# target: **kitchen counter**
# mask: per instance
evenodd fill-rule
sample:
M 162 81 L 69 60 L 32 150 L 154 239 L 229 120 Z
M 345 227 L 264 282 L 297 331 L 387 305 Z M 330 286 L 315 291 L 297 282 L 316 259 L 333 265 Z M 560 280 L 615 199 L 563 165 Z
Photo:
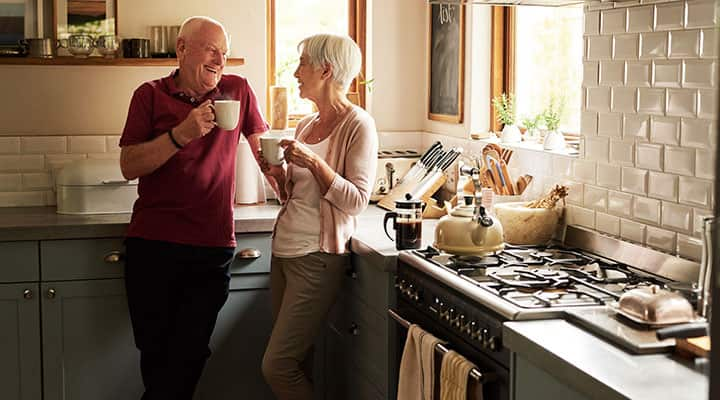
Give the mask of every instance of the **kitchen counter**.
M 591 399 L 634 399 L 638 400 L 683 399 L 706 400 L 708 395 L 708 363 L 701 365 L 694 365 L 692 361 L 681 359 L 669 354 L 632 355 L 580 328 L 561 319 L 515 322 L 504 323 L 503 343 L 517 354 L 571 388 Z

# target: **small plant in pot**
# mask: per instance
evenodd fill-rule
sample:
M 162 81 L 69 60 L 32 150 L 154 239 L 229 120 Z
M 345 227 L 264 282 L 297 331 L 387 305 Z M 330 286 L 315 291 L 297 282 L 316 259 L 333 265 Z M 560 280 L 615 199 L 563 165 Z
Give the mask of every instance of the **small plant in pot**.
M 524 141 L 535 142 L 540 138 L 540 127 L 542 120 L 542 114 L 539 114 L 534 117 L 526 117 L 522 119 L 522 126 L 526 129 L 524 137 Z
M 550 101 L 548 106 L 541 115 L 547 129 L 543 147 L 546 150 L 561 150 L 565 148 L 566 144 L 563 134 L 560 132 L 559 127 L 564 106 L 564 100 L 558 100 L 553 97 Z
M 521 142 L 521 133 L 519 129 L 515 124 L 516 116 L 515 102 L 514 95 L 511 93 L 508 95 L 504 93 L 503 94 L 492 99 L 492 103 L 495 109 L 497 121 L 504 125 L 501 135 L 501 141 L 505 143 Z

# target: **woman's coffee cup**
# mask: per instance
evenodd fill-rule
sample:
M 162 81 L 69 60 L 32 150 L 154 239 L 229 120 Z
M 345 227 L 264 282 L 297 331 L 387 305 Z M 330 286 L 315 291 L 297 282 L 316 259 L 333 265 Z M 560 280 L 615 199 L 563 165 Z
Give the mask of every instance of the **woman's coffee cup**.
M 216 100 L 214 103 L 215 121 L 218 127 L 224 130 L 234 130 L 238 124 L 240 108 L 240 102 L 235 100 Z
M 290 135 L 284 132 L 270 132 L 260 137 L 260 143 L 263 156 L 271 165 L 281 165 L 284 159 L 284 148 L 280 146 L 280 141 L 291 137 Z

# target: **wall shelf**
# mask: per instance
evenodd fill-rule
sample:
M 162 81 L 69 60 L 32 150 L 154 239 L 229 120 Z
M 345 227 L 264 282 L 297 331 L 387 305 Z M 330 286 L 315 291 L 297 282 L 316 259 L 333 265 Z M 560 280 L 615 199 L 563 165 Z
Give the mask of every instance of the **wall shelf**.
M 69 65 L 92 66 L 177 66 L 177 58 L 109 58 L 97 57 L 79 58 L 68 56 L 62 56 L 53 58 L 15 57 L 0 57 L 0 65 L 41 65 L 58 66 Z M 226 66 L 239 66 L 244 65 L 244 58 L 229 58 L 226 63 Z

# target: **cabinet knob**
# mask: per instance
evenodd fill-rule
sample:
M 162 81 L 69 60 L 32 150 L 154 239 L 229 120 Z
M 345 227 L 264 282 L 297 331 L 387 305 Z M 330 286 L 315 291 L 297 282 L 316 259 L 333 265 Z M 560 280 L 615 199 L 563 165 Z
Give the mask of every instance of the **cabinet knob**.
M 359 327 L 356 323 L 352 323 L 348 331 L 351 334 L 354 336 L 358 336 L 360 332 L 359 331 Z
M 33 291 L 29 289 L 25 289 L 23 293 L 23 297 L 28 300 L 33 298 Z
M 235 258 L 240 259 L 256 259 L 261 258 L 262 254 L 258 249 L 252 248 L 245 248 L 238 251 L 238 252 L 235 257 Z
M 56 294 L 56 291 L 54 289 L 50 288 L 47 292 L 46 295 L 48 299 L 52 299 L 55 298 Z
M 117 263 L 123 260 L 123 253 L 119 251 L 112 251 L 110 252 L 104 256 L 104 261 L 107 263 Z

